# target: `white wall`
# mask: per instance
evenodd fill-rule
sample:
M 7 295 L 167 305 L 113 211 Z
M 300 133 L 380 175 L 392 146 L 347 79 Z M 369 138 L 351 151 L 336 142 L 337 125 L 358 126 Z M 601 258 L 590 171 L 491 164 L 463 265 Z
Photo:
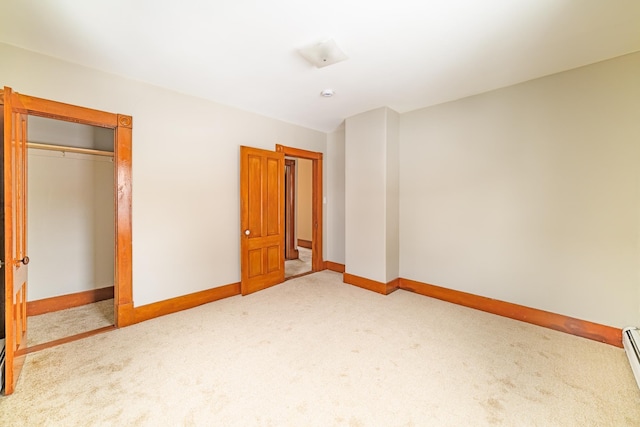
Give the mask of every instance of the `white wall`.
M 380 282 L 386 283 L 397 278 L 399 273 L 398 210 L 398 155 L 399 145 L 398 126 L 399 118 L 396 112 L 385 107 L 356 115 L 346 120 L 345 143 L 345 228 L 346 273 Z
M 341 264 L 345 264 L 345 128 L 344 123 L 333 132 L 327 135 L 326 176 L 327 187 L 325 194 L 327 202 L 324 207 L 327 212 L 327 219 L 326 224 L 327 234 L 331 237 L 325 246 L 327 249 L 327 260 Z
M 239 145 L 245 145 L 272 150 L 279 144 L 325 153 L 326 134 L 196 98 L 76 65 L 6 45 L 0 43 L 0 84 L 12 87 L 15 91 L 39 97 L 133 116 L 133 303 L 138 306 L 240 281 L 239 235 Z
M 114 204 L 113 191 L 114 165 L 110 158 L 81 154 L 53 152 L 29 148 L 28 159 L 28 250 L 30 258 L 28 300 L 31 301 L 105 287 L 113 286 L 114 272 Z
M 401 118 L 400 173 L 401 277 L 412 279 L 618 327 L 640 323 L 640 166 L 640 52 L 469 98 L 404 114 Z
M 640 197 L 639 193 L 640 109 L 640 54 L 634 54 L 450 103 L 403 114 L 400 118 L 400 276 L 619 327 L 640 322 Z M 325 153 L 325 258 L 340 263 L 342 249 L 349 273 L 384 282 L 388 275 L 377 259 L 387 260 L 386 234 L 367 238 L 368 226 L 386 225 L 387 204 L 376 189 L 385 188 L 385 146 L 362 134 L 352 146 L 347 120 L 344 160 L 346 169 L 344 229 L 340 212 L 341 131 L 325 134 L 0 44 L 0 83 L 21 93 L 133 116 L 133 247 L 134 301 L 137 306 L 240 280 L 239 252 L 238 145 L 273 149 L 276 143 Z M 352 164 L 355 155 L 374 160 Z M 345 231 L 345 245 L 340 244 L 340 229 Z M 335 149 L 325 149 L 327 141 L 336 142 Z M 383 118 L 385 108 L 375 112 Z
M 386 271 L 385 267 L 386 253 L 386 236 L 384 231 L 386 227 L 386 199 L 385 195 L 386 179 L 386 145 L 385 108 L 379 108 L 347 119 L 345 125 L 345 242 L 346 273 L 373 280 L 386 283 Z

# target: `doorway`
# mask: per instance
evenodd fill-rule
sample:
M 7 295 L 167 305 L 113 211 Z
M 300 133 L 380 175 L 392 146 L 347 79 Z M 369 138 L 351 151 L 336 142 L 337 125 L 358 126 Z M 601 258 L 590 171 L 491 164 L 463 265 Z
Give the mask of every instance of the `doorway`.
M 311 250 L 310 269 L 301 275 L 313 272 L 324 270 L 324 262 L 322 257 L 323 245 L 323 194 L 322 179 L 323 157 L 322 153 L 284 146 L 278 144 L 276 147 L 276 152 L 283 153 L 286 159 L 293 160 L 297 162 L 302 161 L 309 165 L 310 187 L 306 191 L 306 195 L 310 197 L 310 230 L 302 237 L 310 237 L 310 241 L 307 239 L 298 239 L 296 235 L 295 243 L 298 248 L 307 248 Z M 300 277 L 298 275 L 294 275 L 288 278 Z
M 114 326 L 114 304 L 113 300 L 115 231 L 114 218 L 114 130 L 100 127 L 29 115 L 27 134 L 27 183 L 28 193 L 27 214 L 28 218 L 27 243 L 31 260 L 29 275 L 29 291 L 27 301 L 27 314 L 28 328 L 27 349 L 39 348 L 81 334 L 86 334 Z
M 132 117 L 105 112 L 16 93 L 8 86 L 0 91 L 0 102 L 3 110 L 2 131 L 2 184 L 3 192 L 2 215 L 2 250 L 3 272 L 1 278 L 4 333 L 5 355 L 4 377 L 5 381 L 4 394 L 11 394 L 14 390 L 26 355 L 40 348 L 27 348 L 28 329 L 26 320 L 27 304 L 27 270 L 30 260 L 26 243 L 27 217 L 24 206 L 27 199 L 26 179 L 27 163 L 27 130 L 29 117 L 40 117 L 111 129 L 114 133 L 114 176 L 112 182 L 115 238 L 113 272 L 113 324 L 110 328 L 134 324 L 134 314 L 132 298 L 131 235 L 131 209 Z M 79 334 L 64 342 L 82 338 L 87 334 Z
M 312 271 L 312 213 L 313 209 L 312 202 L 313 183 L 312 160 L 300 158 L 294 158 L 286 157 L 285 162 L 285 280 L 307 274 Z
M 312 234 L 311 249 L 312 257 L 311 272 L 324 270 L 323 252 L 322 167 L 322 153 L 277 145 L 275 152 L 267 150 L 244 146 L 240 146 L 240 224 L 241 278 L 240 288 L 243 296 L 285 282 L 285 157 L 307 159 L 312 161 Z

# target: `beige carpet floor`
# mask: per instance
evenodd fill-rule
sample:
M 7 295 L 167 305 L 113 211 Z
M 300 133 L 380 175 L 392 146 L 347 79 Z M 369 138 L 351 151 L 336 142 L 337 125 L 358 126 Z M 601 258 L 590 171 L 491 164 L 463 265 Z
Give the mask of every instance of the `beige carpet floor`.
M 113 298 L 95 303 L 40 315 L 28 317 L 28 328 L 27 343 L 29 347 L 82 333 L 114 324 L 114 303 Z
M 627 426 L 640 425 L 640 393 L 622 349 L 401 291 L 384 296 L 341 283 L 341 275 L 324 270 L 245 297 L 237 296 L 29 355 L 14 395 L 0 398 L 0 424 L 4 426 Z
M 295 276 L 307 272 L 311 271 L 312 250 L 306 248 L 298 247 L 299 255 L 298 259 L 289 260 L 285 261 L 285 278 Z

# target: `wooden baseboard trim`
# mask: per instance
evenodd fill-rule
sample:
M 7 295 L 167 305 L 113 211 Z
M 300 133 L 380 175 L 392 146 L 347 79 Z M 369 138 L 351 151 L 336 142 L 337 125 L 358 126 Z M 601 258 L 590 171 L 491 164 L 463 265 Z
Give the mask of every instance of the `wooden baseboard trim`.
M 386 293 L 387 295 L 393 292 L 398 289 L 399 289 L 399 278 L 397 278 L 391 281 L 386 284 Z
M 398 279 L 396 279 L 388 283 L 380 282 L 365 278 L 347 273 L 343 273 L 343 282 L 385 295 L 389 294 L 397 289 L 399 284 Z
M 29 354 L 63 344 L 75 341 L 89 337 L 95 335 L 106 332 L 111 331 L 116 329 L 116 327 L 112 325 L 89 331 L 77 334 L 72 336 L 66 337 L 49 342 L 36 345 L 26 348 L 17 352 L 16 355 L 17 356 Z
M 344 273 L 345 271 L 345 265 L 343 264 L 337 263 L 330 261 L 325 261 L 325 269 L 340 273 Z
M 312 249 L 312 241 L 302 239 L 298 239 L 297 242 L 297 246 L 309 249 Z
M 618 347 L 622 347 L 622 333 L 621 329 L 574 318 L 521 305 L 506 302 L 424 283 L 402 278 L 399 281 L 399 288 L 405 290 L 449 302 L 521 321 L 582 337 L 609 344 Z
M 27 302 L 27 316 L 34 316 L 80 306 L 114 298 L 114 286 L 108 287 L 64 295 Z
M 134 308 L 134 314 L 135 324 L 158 317 L 199 306 L 204 304 L 240 294 L 240 283 L 235 283 L 227 285 L 162 301 Z

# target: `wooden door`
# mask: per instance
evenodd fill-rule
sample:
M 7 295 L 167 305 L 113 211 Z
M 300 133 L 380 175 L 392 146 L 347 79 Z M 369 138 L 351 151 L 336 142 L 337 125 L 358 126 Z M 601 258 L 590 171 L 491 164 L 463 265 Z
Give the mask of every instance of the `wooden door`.
M 240 173 L 241 223 L 241 293 L 245 295 L 284 282 L 284 154 L 243 146 L 241 150 Z
M 5 87 L 2 93 L 3 105 L 3 155 L 2 159 L 3 195 L 2 209 L 3 219 L 3 274 L 5 293 L 4 297 L 5 315 L 5 394 L 11 394 L 15 388 L 25 356 L 22 350 L 26 348 L 27 324 L 26 308 L 27 300 L 27 274 L 29 259 L 27 253 L 27 213 L 26 209 L 27 193 L 26 149 L 27 135 L 27 115 L 17 95 L 12 93 L 10 88 Z

